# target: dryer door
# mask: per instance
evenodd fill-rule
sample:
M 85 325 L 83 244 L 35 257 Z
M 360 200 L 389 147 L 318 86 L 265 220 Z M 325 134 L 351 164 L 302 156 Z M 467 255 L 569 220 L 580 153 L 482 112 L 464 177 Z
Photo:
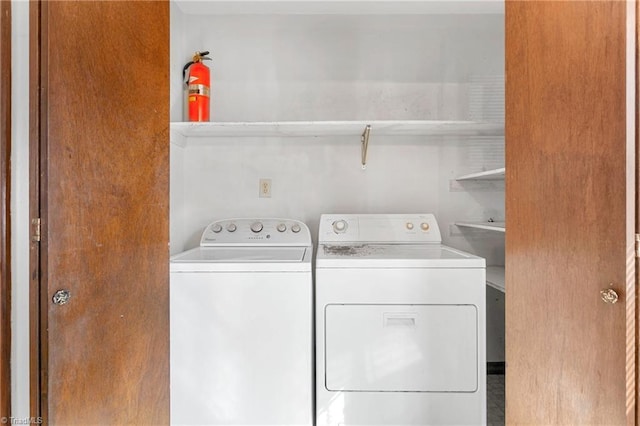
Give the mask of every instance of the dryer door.
M 325 307 L 326 389 L 333 391 L 366 391 L 389 392 L 399 391 L 428 392 L 475 392 L 478 387 L 478 313 L 475 305 L 380 305 L 332 304 Z

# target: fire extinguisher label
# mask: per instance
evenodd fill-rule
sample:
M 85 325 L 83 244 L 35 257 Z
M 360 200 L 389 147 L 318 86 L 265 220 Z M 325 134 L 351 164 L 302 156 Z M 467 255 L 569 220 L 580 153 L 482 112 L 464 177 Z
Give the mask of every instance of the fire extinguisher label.
M 192 84 L 188 86 L 188 91 L 189 95 L 199 95 L 209 97 L 210 95 L 210 88 L 204 85 L 198 85 Z

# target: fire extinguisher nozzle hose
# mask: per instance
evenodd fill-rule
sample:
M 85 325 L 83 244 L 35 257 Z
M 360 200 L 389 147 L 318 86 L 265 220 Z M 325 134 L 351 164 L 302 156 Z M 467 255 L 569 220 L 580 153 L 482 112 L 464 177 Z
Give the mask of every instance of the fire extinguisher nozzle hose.
M 196 62 L 190 61 L 185 65 L 183 69 L 182 74 L 183 83 L 187 86 L 188 82 L 186 78 L 186 73 L 189 67 L 195 63 Z

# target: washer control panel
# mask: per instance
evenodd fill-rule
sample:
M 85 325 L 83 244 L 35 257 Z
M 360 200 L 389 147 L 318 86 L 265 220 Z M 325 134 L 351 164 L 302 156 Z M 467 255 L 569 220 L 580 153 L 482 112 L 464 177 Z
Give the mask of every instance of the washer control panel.
M 240 245 L 301 246 L 311 245 L 310 231 L 304 223 L 291 219 L 265 218 L 239 218 L 237 219 L 228 219 L 215 221 L 206 227 L 201 237 L 200 246 Z
M 437 222 L 433 214 L 326 214 L 321 216 L 318 242 L 375 242 L 398 243 L 441 243 L 441 236 Z

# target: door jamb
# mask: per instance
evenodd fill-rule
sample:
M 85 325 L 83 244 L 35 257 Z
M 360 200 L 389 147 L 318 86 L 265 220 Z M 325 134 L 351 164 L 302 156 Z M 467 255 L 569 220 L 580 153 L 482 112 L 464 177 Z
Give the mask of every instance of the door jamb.
M 0 162 L 0 176 L 2 183 L 0 187 L 0 252 L 2 252 L 2 263 L 0 268 L 0 417 L 11 417 L 11 371 L 10 367 L 11 351 L 11 214 L 11 172 L 10 168 L 11 150 L 11 2 L 2 0 L 0 4 Z
M 45 179 L 40 173 L 47 168 L 42 166 L 47 156 L 41 153 L 46 151 L 46 145 L 42 142 L 46 136 L 46 120 L 41 119 L 46 108 L 46 80 L 45 76 L 47 59 L 42 53 L 42 46 L 46 46 L 43 38 L 47 33 L 47 21 L 42 16 L 46 16 L 47 6 L 46 1 L 29 1 L 29 61 L 30 65 L 29 82 L 29 174 L 30 178 L 29 191 L 29 214 L 31 225 L 30 258 L 29 263 L 30 273 L 29 306 L 30 336 L 30 409 L 31 417 L 42 418 L 48 425 L 46 405 L 47 400 L 46 341 L 46 311 L 41 311 L 47 307 L 47 297 L 46 286 L 41 280 L 42 275 L 40 229 L 43 225 L 41 219 L 41 194 L 47 194 L 41 191 L 41 186 Z
M 635 308 L 635 312 L 627 312 L 628 315 L 634 319 L 628 319 L 628 327 L 632 322 L 634 325 L 633 335 L 634 341 L 634 351 L 632 356 L 634 364 L 633 375 L 634 385 L 634 393 L 631 399 L 629 386 L 627 392 L 628 401 L 632 399 L 635 405 L 632 409 L 627 411 L 627 424 L 637 424 L 640 417 L 640 405 L 639 401 L 640 391 L 640 311 L 639 307 L 640 275 L 640 258 L 639 254 L 640 242 L 637 237 L 640 233 L 640 140 L 639 136 L 640 114 L 639 101 L 640 95 L 640 3 L 636 0 L 633 8 L 628 8 L 628 11 L 632 10 L 635 16 L 635 32 L 634 30 L 635 52 L 635 86 L 634 90 L 635 100 L 634 104 L 635 108 L 634 117 L 635 115 L 635 133 L 634 137 L 635 141 L 635 229 L 635 265 L 633 285 L 634 293 L 630 295 L 633 299 Z M 627 381 L 631 379 L 628 375 Z M 632 337 L 628 334 L 628 338 Z

